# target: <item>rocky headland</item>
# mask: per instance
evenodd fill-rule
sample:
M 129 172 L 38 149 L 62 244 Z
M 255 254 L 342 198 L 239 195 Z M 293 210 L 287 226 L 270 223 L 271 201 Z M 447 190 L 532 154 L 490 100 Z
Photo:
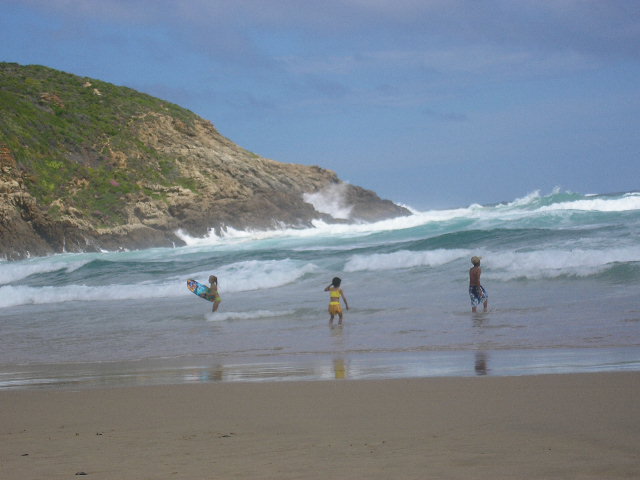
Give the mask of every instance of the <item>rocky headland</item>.
M 184 244 L 176 232 L 180 230 L 192 236 L 204 236 L 213 228 L 219 233 L 229 227 L 240 229 L 266 229 L 309 226 L 313 220 L 320 219 L 326 222 L 368 222 L 410 214 L 403 207 L 379 198 L 374 192 L 342 182 L 334 172 L 315 166 L 287 164 L 264 158 L 242 148 L 220 134 L 212 123 L 180 107 L 133 90 L 43 67 L 0 63 L 0 258 L 13 259 L 64 252 L 133 249 Z M 344 213 L 336 218 L 320 205 L 328 195 Z

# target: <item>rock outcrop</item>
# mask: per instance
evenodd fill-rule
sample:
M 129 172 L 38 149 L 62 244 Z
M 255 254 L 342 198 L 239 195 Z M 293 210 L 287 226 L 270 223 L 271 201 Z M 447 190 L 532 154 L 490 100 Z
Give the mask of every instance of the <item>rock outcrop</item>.
M 315 218 L 330 222 L 367 222 L 410 214 L 407 210 L 362 188 L 341 182 L 334 172 L 319 167 L 283 163 L 261 157 L 245 150 L 220 134 L 210 122 L 194 115 L 176 117 L 170 110 L 142 109 L 126 118 L 112 131 L 73 143 L 70 126 L 48 134 L 51 151 L 43 154 L 41 145 L 32 140 L 32 145 L 16 135 L 15 121 L 6 128 L 8 138 L 0 138 L 0 257 L 11 259 L 65 252 L 130 249 L 183 244 L 176 233 L 179 229 L 193 236 L 203 236 L 213 229 L 219 232 L 230 226 L 239 229 L 266 229 L 309 226 Z M 19 100 L 37 102 L 38 113 L 62 116 L 69 125 L 84 118 L 78 102 L 70 91 L 94 88 L 96 81 L 64 74 L 65 82 L 76 82 L 57 91 L 48 83 L 46 92 L 32 91 Z M 316 209 L 309 195 L 334 194 L 339 185 L 340 201 L 349 211 L 347 218 L 336 218 L 322 208 Z M 92 91 L 85 102 L 99 102 L 102 107 L 117 88 L 100 82 L 99 95 Z M 38 169 L 38 162 L 47 162 L 47 169 Z M 11 65 L 19 73 L 28 68 Z

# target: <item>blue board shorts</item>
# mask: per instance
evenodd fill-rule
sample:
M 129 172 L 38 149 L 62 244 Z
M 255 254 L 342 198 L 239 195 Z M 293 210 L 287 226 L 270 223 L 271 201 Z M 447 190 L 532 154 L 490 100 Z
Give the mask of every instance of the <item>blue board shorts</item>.
M 483 286 L 469 286 L 469 294 L 471 302 L 472 307 L 476 307 L 482 303 L 488 300 L 488 296 Z

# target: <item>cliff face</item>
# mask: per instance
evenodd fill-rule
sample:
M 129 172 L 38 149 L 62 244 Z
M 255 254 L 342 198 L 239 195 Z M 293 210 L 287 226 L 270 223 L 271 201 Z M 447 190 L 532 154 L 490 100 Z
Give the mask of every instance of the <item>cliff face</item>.
M 279 163 L 251 153 L 222 136 L 211 123 L 179 107 L 128 89 L 39 67 L 0 63 L 0 257 L 11 259 L 60 252 L 126 249 L 178 245 L 183 242 L 174 233 L 180 229 L 193 236 L 203 236 L 212 228 L 219 231 L 225 227 L 267 229 L 283 226 L 307 226 L 315 218 L 329 222 L 371 221 L 409 214 L 407 210 L 379 197 L 373 192 L 341 182 L 335 173 L 318 167 Z M 321 198 L 322 192 L 340 197 L 348 214 L 338 219 L 315 209 L 313 198 Z

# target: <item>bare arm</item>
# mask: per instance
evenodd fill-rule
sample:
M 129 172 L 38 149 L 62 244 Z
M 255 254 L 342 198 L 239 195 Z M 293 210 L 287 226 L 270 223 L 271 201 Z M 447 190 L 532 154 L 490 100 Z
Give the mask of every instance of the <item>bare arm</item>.
M 344 302 L 346 309 L 349 310 L 348 302 L 341 288 L 340 290 L 341 296 Z

